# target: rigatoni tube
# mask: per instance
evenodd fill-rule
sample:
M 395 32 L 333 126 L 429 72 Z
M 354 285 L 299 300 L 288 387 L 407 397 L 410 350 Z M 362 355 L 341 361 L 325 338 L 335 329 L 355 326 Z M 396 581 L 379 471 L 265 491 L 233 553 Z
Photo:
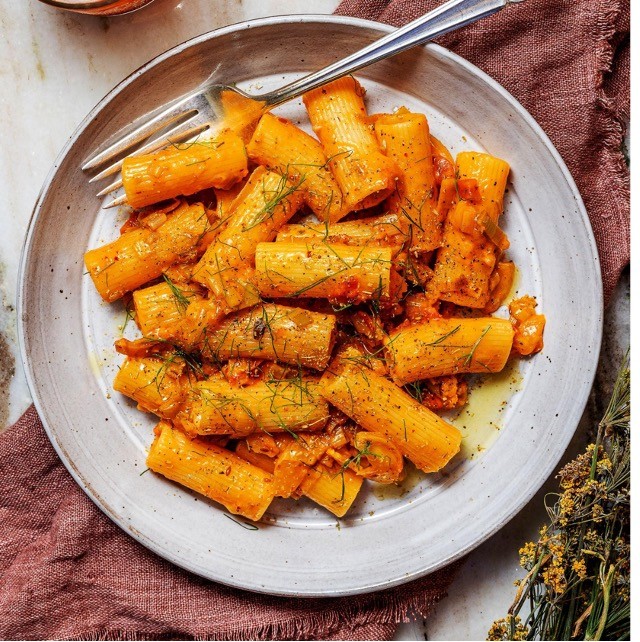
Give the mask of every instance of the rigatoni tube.
M 479 193 L 482 200 L 482 204 L 492 221 L 496 223 L 503 210 L 503 200 L 510 168 L 507 162 L 490 154 L 466 151 L 458 154 L 456 158 L 456 172 L 459 180 L 471 179 L 477 181 Z
M 502 304 L 507 297 L 512 288 L 516 272 L 516 268 L 514 263 L 510 261 L 499 262 L 496 267 L 490 278 L 490 294 L 489 299 L 483 311 L 485 314 L 490 314 L 496 311 Z
M 399 385 L 429 378 L 462 373 L 495 373 L 503 369 L 510 354 L 514 335 L 513 327 L 508 320 L 494 317 L 464 318 L 432 319 L 422 323 L 404 328 L 390 334 L 385 341 L 385 351 L 392 378 Z
M 329 167 L 326 156 L 320 143 L 288 120 L 266 113 L 262 117 L 247 147 L 248 156 L 255 162 L 288 177 L 295 182 L 300 181 L 305 200 L 309 207 L 321 220 L 333 222 L 346 215 L 349 211 L 343 202 L 341 190 Z
M 475 229 L 477 212 L 476 206 L 466 201 L 460 201 L 449 211 L 445 224 L 442 247 L 438 251 L 433 277 L 430 286 L 440 299 L 462 306 L 473 308 L 484 308 L 490 298 L 490 278 L 495 266 L 499 252 L 496 247 L 479 229 Z
M 320 381 L 320 391 L 323 397 L 367 430 L 383 435 L 392 441 L 406 457 L 425 473 L 439 471 L 460 450 L 461 434 L 457 429 L 419 403 L 404 391 L 386 378 L 357 363 L 335 360 L 329 367 Z
M 338 517 L 343 517 L 353 504 L 362 486 L 363 478 L 347 469 L 341 469 L 336 472 L 320 464 L 316 464 L 301 485 L 301 489 L 303 494 Z
M 221 504 L 231 512 L 255 520 L 260 519 L 274 498 L 274 487 L 272 475 L 251 464 L 225 449 L 205 441 L 196 439 L 191 439 L 178 430 L 173 429 L 169 423 L 161 422 L 157 429 L 158 434 L 151 446 L 146 462 L 149 469 L 164 476 Z
M 183 204 L 167 216 L 167 220 L 155 230 L 144 228 L 136 229 L 126 232 L 113 242 L 87 252 L 84 258 L 87 269 L 98 291 L 105 301 L 114 302 L 125 294 L 158 277 L 169 267 L 176 262 L 186 262 L 203 252 L 215 234 L 204 207 L 200 203 L 192 205 Z
M 274 478 L 277 496 L 287 498 L 296 495 L 300 486 L 309 474 L 311 469 L 325 453 L 330 440 L 326 434 L 300 433 L 294 438 L 290 435 L 277 436 L 280 451 L 277 456 L 274 471 Z
M 290 182 L 286 177 L 259 167 L 252 174 L 246 185 L 233 202 L 228 214 L 226 226 L 214 243 L 210 245 L 194 271 L 193 280 L 207 287 L 219 299 L 225 302 L 230 309 L 238 308 L 246 298 L 246 284 L 238 285 L 240 281 L 238 272 L 244 268 L 252 266 L 256 247 L 258 243 L 272 240 L 276 236 L 277 230 L 293 216 L 302 204 L 302 194 L 299 184 Z
M 136 319 L 142 333 L 146 337 L 175 341 L 179 340 L 181 327 L 185 320 L 185 312 L 192 301 L 204 299 L 199 289 L 192 286 L 174 284 L 169 278 L 165 276 L 165 281 L 149 287 L 136 290 L 133 294 L 133 299 L 136 312 Z
M 487 154 L 476 152 L 463 152 L 457 155 L 456 170 L 460 185 L 463 180 L 471 183 L 477 191 L 479 198 L 474 202 L 462 200 L 449 210 L 445 224 L 442 247 L 438 251 L 431 288 L 438 292 L 440 299 L 462 306 L 474 308 L 483 308 L 488 304 L 490 296 L 490 279 L 499 256 L 503 248 L 496 245 L 487 234 L 488 229 L 493 228 L 495 239 L 496 225 L 503 208 L 503 197 L 509 170 L 509 166 L 505 161 Z M 501 234 L 505 242 L 507 237 Z
M 389 296 L 392 264 L 392 249 L 384 247 L 358 247 L 318 242 L 276 242 L 258 244 L 256 251 L 256 284 L 260 295 L 270 297 L 301 297 L 326 298 L 333 302 L 352 303 Z
M 398 173 L 395 163 L 381 152 L 369 122 L 363 98 L 365 90 L 356 79 L 350 76 L 329 83 L 304 95 L 303 99 L 313 128 L 321 143 L 328 158 L 331 169 L 341 189 L 348 211 L 370 207 L 379 203 L 393 191 Z
M 190 434 L 213 434 L 240 437 L 259 431 L 272 432 L 290 432 L 322 429 L 328 418 L 328 406 L 318 393 L 318 381 L 301 376 L 297 378 L 257 382 L 246 387 L 234 386 L 222 377 L 197 382 L 190 386 L 182 409 L 175 419 L 176 424 Z
M 212 331 L 207 333 L 201 347 L 204 356 L 217 362 L 237 358 L 251 358 L 266 359 L 323 371 L 329 361 L 336 334 L 336 315 L 315 312 L 299 308 L 267 303 L 237 313 L 227 318 Z
M 308 473 L 302 482 L 298 490 L 305 496 L 329 511 L 338 517 L 344 516 L 353 504 L 363 484 L 363 478 L 347 468 L 341 468 L 335 471 L 320 463 L 316 463 L 307 469 Z M 243 440 L 237 444 L 236 454 L 256 466 L 270 473 L 274 473 L 276 463 L 275 459 L 263 454 L 251 450 Z
M 392 114 L 385 114 L 376 118 L 375 131 L 382 150 L 396 163 L 400 170 L 400 176 L 395 190 L 387 200 L 386 205 L 390 211 L 404 217 L 413 228 L 412 247 L 421 251 L 431 251 L 441 244 L 443 219 L 435 208 L 436 200 L 436 189 L 432 153 L 432 148 L 427 120 L 423 114 L 409 112 L 405 107 Z
M 276 238 L 277 242 L 311 240 L 357 246 L 374 246 L 393 247 L 396 253 L 410 238 L 408 227 L 403 225 L 398 214 L 384 214 L 379 216 L 368 217 L 352 221 L 344 221 L 332 224 L 328 226 L 322 223 L 286 224 L 280 230 Z
M 115 378 L 113 386 L 115 390 L 136 401 L 139 408 L 165 418 L 171 418 L 177 413 L 183 401 L 188 380 L 187 376 L 183 374 L 184 362 L 180 359 L 162 359 L 150 358 L 128 358 L 122 365 Z
M 214 140 L 197 140 L 193 142 L 177 144 L 151 154 L 125 157 L 122 168 L 122 180 L 128 204 L 134 208 L 140 208 L 181 195 L 189 195 L 210 187 L 227 189 L 247 175 L 247 158 L 243 141 L 237 135 L 226 134 Z

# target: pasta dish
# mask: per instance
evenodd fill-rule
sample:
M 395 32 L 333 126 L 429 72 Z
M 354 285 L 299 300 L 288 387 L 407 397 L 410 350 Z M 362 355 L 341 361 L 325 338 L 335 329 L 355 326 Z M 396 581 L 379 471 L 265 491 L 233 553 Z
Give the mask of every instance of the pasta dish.
M 219 502 L 231 513 L 259 521 L 275 497 L 298 499 L 303 495 L 340 518 L 347 513 L 364 483 L 395 484 L 403 479 L 406 459 L 426 474 L 442 470 L 460 449 L 461 433 L 440 415 L 467 403 L 469 373 L 499 373 L 509 360 L 541 351 L 545 317 L 537 312 L 534 296 L 509 300 L 516 268 L 506 256 L 510 241 L 499 225 L 510 167 L 506 161 L 483 152 L 465 151 L 454 157 L 430 131 L 426 115 L 401 108 L 392 113 L 367 114 L 362 84 L 348 76 L 304 95 L 304 102 L 315 138 L 285 119 L 266 112 L 248 132 L 231 129 L 145 155 L 125 158 L 121 174 L 130 214 L 117 240 L 87 252 L 84 262 L 100 296 L 109 303 L 121 300 L 142 334 L 137 340 L 117 339 L 114 348 L 125 357 L 113 388 L 159 418 L 146 462 L 150 470 Z

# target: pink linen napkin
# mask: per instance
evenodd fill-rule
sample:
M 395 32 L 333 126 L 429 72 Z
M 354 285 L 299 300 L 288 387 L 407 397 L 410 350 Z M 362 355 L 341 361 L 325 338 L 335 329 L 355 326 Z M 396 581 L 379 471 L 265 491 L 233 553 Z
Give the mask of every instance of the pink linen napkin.
M 95 507 L 69 475 L 49 443 L 33 407 L 0 439 L 0 639 L 391 639 L 397 624 L 411 612 L 426 617 L 435 603 L 443 597 L 461 562 L 401 587 L 364 596 L 328 599 L 285 599 L 252 594 L 206 581 L 167 563 L 126 535 Z M 609 295 L 629 257 L 629 175 L 620 150 L 625 119 L 629 113 L 629 2 L 624 0 L 530 0 L 445 38 L 440 42 L 483 68 L 517 97 L 545 129 L 568 164 L 585 200 L 600 250 L 605 292 Z M 433 0 L 344 0 L 337 12 L 401 25 L 437 5 Z
M 0 440 L 0 616 L 0 639 L 136 639 L 335 639 L 346 640 L 391 639 L 398 623 L 410 612 L 425 614 L 444 596 L 458 564 L 423 579 L 392 590 L 362 596 L 326 599 L 301 599 L 268 597 L 230 588 L 197 577 L 168 563 L 128 536 L 99 511 L 70 476 L 51 446 L 33 406 Z

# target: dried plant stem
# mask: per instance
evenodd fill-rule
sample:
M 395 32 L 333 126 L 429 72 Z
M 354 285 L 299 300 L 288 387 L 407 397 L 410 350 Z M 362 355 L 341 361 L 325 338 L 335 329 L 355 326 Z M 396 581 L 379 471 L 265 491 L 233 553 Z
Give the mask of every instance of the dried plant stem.
M 539 541 L 526 543 L 520 550 L 521 564 L 528 572 L 520 584 L 513 603 L 504 619 L 494 622 L 488 636 L 488 640 L 630 640 L 630 382 L 629 359 L 627 355 L 621 368 L 606 412 L 598 427 L 595 443 L 588 446 L 585 452 L 569 463 L 558 474 L 561 492 L 549 495 L 546 500 L 550 521 L 541 529 Z M 520 618 L 526 604 L 529 608 L 528 616 Z

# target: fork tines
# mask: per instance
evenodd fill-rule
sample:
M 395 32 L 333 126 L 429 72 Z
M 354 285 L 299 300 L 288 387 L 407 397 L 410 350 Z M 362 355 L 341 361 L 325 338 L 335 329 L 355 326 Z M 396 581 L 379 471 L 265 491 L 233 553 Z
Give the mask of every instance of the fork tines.
M 209 128 L 209 119 L 205 115 L 203 108 L 209 105 L 201 95 L 192 95 L 178 101 L 149 119 L 145 118 L 142 125 L 135 127 L 135 123 L 123 136 L 86 160 L 82 166 L 83 172 L 103 168 L 91 178 L 89 182 L 99 181 L 120 171 L 124 160 L 127 156 L 154 152 L 168 145 L 194 140 Z M 118 190 L 122 187 L 122 179 L 118 178 L 97 193 L 98 198 Z M 115 207 L 126 203 L 126 197 L 123 195 L 106 204 L 105 208 Z

